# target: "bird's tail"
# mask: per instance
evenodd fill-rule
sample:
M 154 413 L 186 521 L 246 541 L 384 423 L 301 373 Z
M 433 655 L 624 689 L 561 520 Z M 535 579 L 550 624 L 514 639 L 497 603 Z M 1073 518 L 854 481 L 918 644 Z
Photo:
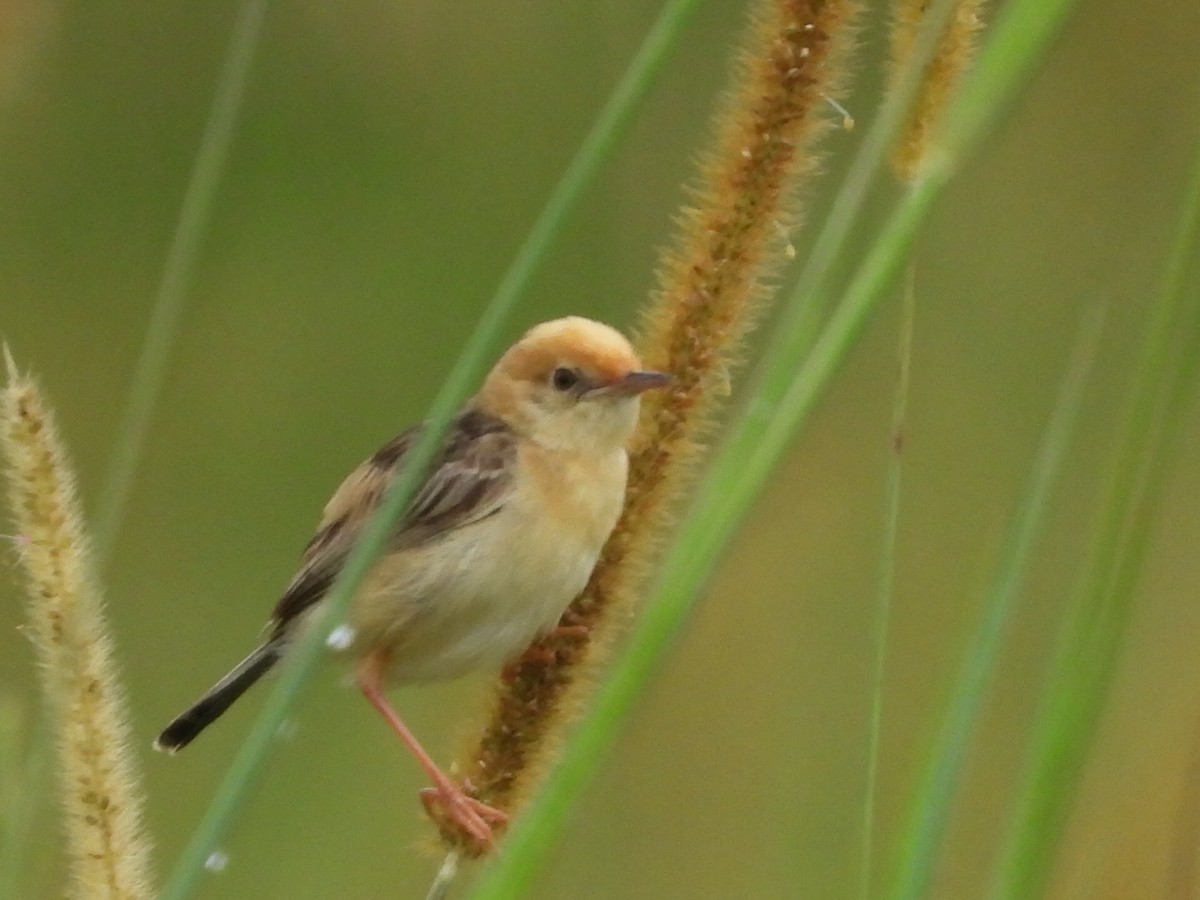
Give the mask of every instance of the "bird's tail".
M 284 648 L 282 642 L 276 639 L 266 641 L 252 652 L 212 687 L 196 702 L 172 721 L 162 732 L 154 742 L 154 749 L 173 754 L 187 745 L 205 728 L 227 710 L 230 705 L 276 664 Z

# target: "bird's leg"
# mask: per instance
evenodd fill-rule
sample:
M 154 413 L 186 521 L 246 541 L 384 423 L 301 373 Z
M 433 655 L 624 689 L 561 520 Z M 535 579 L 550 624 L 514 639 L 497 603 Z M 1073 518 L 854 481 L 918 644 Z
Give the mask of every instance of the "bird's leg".
M 439 806 L 446 817 L 489 849 L 494 845 L 491 824 L 502 825 L 509 819 L 504 812 L 487 805 L 465 793 L 462 788 L 441 771 L 404 723 L 386 698 L 383 689 L 383 675 L 388 657 L 379 651 L 374 651 L 365 656 L 359 666 L 357 678 L 359 686 L 367 700 L 378 710 L 416 759 L 435 787 L 421 791 L 421 799 L 427 811 L 431 812 L 434 805 Z

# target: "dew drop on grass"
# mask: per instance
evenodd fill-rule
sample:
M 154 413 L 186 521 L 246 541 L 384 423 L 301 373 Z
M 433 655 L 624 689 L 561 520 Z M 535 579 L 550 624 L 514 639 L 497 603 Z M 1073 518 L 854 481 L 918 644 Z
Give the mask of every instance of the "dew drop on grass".
M 330 633 L 326 639 L 326 645 L 330 648 L 336 651 L 342 651 L 347 649 L 353 644 L 356 634 L 353 628 L 345 624 L 341 624 L 334 628 Z

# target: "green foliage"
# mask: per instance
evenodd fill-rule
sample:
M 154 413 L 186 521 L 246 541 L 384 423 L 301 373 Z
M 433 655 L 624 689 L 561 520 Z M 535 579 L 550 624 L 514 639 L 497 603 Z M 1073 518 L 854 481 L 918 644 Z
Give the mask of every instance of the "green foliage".
M 1060 636 L 1033 739 L 1033 752 L 995 894 L 1008 900 L 1040 895 L 1045 890 L 1055 850 L 1059 847 L 1087 754 L 1093 745 L 1099 717 L 1107 702 L 1119 652 L 1124 644 L 1162 490 L 1184 404 L 1192 396 L 1200 345 L 1200 292 L 1189 282 L 1200 247 L 1200 143 L 1197 139 L 1192 170 L 1183 198 L 1178 226 L 1164 261 L 1164 275 L 1137 363 L 1123 423 L 1104 490 L 1103 505 L 1091 535 L 1088 559 Z
M 1101 316 L 1096 315 L 1087 323 L 1059 390 L 1055 406 L 1031 470 L 1028 487 L 1010 527 L 1010 531 L 989 588 L 978 630 L 965 658 L 917 796 L 901 856 L 901 866 L 889 894 L 896 900 L 915 900 L 929 894 L 956 795 L 960 787 L 970 742 L 983 715 L 985 694 L 994 676 L 1005 631 L 1011 624 L 1036 541 L 1045 522 L 1052 495 L 1064 467 L 1072 431 L 1083 405 L 1084 391 L 1099 344 Z

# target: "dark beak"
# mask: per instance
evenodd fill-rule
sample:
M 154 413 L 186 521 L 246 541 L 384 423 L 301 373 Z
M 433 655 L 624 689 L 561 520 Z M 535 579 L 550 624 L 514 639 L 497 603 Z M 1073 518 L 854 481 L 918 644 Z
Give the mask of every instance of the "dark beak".
M 627 395 L 637 395 L 649 390 L 665 387 L 673 380 L 671 375 L 656 371 L 642 370 L 630 372 L 610 385 L 610 390 L 616 393 Z

